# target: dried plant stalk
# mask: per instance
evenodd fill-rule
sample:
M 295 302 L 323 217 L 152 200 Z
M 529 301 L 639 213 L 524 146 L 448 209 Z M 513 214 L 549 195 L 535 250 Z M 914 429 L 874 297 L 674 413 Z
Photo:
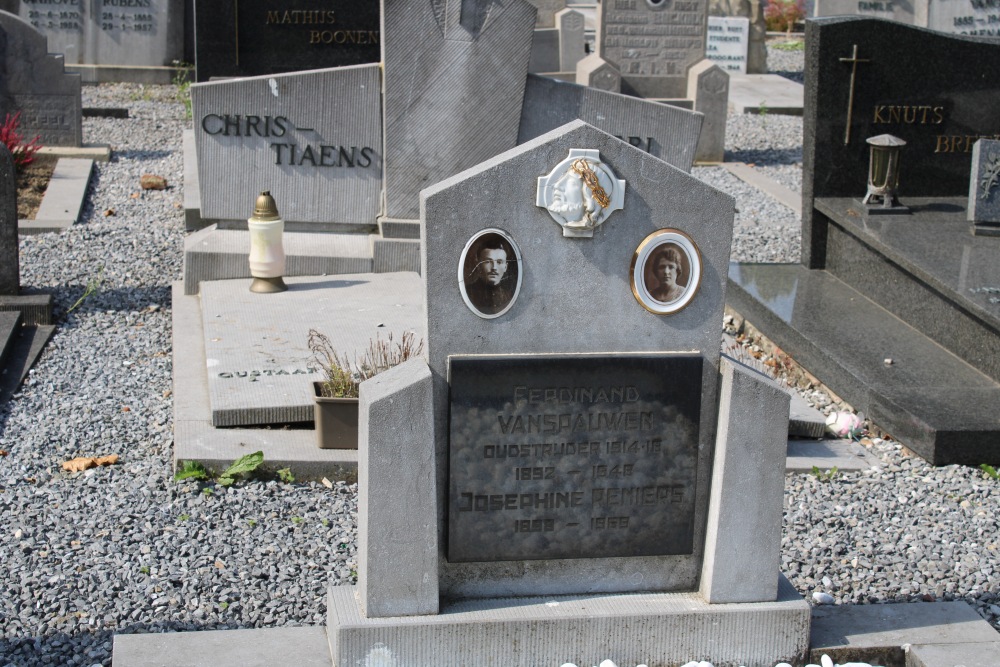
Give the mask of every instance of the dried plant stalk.
M 400 341 L 394 344 L 392 332 L 388 336 L 388 340 L 383 340 L 378 334 L 375 339 L 370 340 L 368 348 L 363 355 L 353 363 L 336 351 L 327 336 L 311 328 L 308 335 L 308 345 L 314 360 L 322 370 L 325 379 L 321 382 L 322 397 L 358 397 L 360 383 L 411 358 L 417 357 L 423 352 L 424 344 L 423 339 L 417 340 L 413 332 L 404 332 Z

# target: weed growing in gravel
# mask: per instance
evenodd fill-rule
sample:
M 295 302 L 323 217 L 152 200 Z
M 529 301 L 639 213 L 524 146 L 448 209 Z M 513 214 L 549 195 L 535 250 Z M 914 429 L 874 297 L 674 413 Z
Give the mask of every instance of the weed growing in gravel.
M 188 514 L 182 514 L 178 516 L 178 520 L 184 522 L 188 521 L 190 519 L 190 515 Z
M 174 481 L 181 481 L 186 479 L 207 480 L 211 478 L 211 474 L 200 462 L 189 460 L 181 461 L 179 468 L 174 477 Z
M 257 521 L 254 519 L 249 519 L 247 522 L 250 527 L 252 528 L 256 526 L 257 525 Z
M 825 471 L 820 470 L 817 466 L 813 466 L 811 473 L 821 481 L 832 481 L 839 473 L 839 469 L 835 466 L 832 468 Z
M 292 518 L 291 516 L 291 520 L 294 524 L 298 525 L 304 522 L 304 518 L 297 516 L 293 516 Z
M 239 475 L 248 475 L 254 472 L 264 461 L 263 451 L 259 451 L 244 456 L 236 460 L 224 471 L 214 478 L 216 483 L 224 487 L 231 486 Z M 182 481 L 188 479 L 207 481 L 213 479 L 213 473 L 197 461 L 185 460 L 180 465 L 174 477 L 174 481 Z M 207 486 L 202 492 L 207 496 L 214 492 Z
M 793 40 L 791 41 L 779 42 L 771 44 L 772 48 L 782 51 L 803 51 L 805 44 L 803 40 Z
M 173 76 L 172 83 L 177 86 L 177 90 L 176 97 L 177 101 L 184 105 L 185 111 L 185 120 L 190 120 L 192 117 L 192 104 L 190 90 L 191 83 L 190 78 L 190 64 L 182 62 L 175 62 L 174 67 L 182 68 Z
M 984 463 L 978 467 L 990 478 L 994 480 L 1000 480 L 1000 473 L 993 466 Z
M 289 466 L 285 468 L 279 469 L 276 472 L 280 480 L 284 483 L 292 483 L 295 481 L 295 477 Z
M 83 294 L 80 297 L 67 311 L 67 314 L 73 311 L 77 308 L 88 298 L 98 291 L 103 281 L 103 273 L 104 267 L 103 265 L 98 268 L 97 276 L 88 281 Z

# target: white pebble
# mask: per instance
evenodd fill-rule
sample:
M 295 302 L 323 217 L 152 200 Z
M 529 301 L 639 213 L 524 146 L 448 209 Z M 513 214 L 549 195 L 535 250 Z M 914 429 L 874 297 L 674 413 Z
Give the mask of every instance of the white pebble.
M 835 601 L 833 597 L 826 593 L 821 591 L 817 591 L 812 594 L 814 601 L 818 604 L 834 604 Z
M 601 662 L 599 667 L 618 667 L 615 663 L 610 660 L 607 659 Z
M 821 663 L 822 667 L 834 667 L 834 662 L 828 655 L 824 654 L 821 657 Z

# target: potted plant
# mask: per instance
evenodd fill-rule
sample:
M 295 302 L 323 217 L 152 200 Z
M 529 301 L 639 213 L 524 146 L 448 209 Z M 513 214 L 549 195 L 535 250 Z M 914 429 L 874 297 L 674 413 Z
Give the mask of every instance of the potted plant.
M 308 335 L 308 344 L 313 360 L 319 367 L 323 375 L 323 380 L 314 382 L 314 417 L 318 448 L 327 449 L 357 449 L 358 415 L 358 398 L 360 383 L 423 352 L 423 340 L 416 341 L 413 332 L 405 332 L 398 343 L 394 343 L 391 332 L 387 341 L 377 336 L 369 342 L 368 350 L 353 363 L 345 356 L 337 352 L 327 336 L 311 328 Z

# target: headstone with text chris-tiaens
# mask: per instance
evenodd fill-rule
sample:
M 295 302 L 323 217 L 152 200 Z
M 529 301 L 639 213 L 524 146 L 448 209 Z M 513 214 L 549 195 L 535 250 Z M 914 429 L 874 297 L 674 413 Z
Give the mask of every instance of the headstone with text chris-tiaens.
M 0 52 L 0 119 L 9 114 L 21 113 L 19 131 L 29 139 L 40 134 L 42 144 L 53 146 L 80 146 L 82 142 L 81 82 L 78 74 L 65 73 L 63 56 L 48 53 L 45 37 L 27 23 L 11 13 L 0 11 L 0 38 L 4 47 Z
M 787 396 L 768 380 L 720 356 L 718 340 L 733 222 L 732 199 L 644 152 L 577 120 L 421 192 L 428 356 L 400 366 L 361 386 L 359 422 L 359 554 L 357 587 L 332 587 L 327 622 L 336 664 L 360 664 L 376 644 L 413 665 L 597 663 L 614 636 L 617 660 L 633 665 L 653 655 L 674 665 L 696 655 L 724 664 L 792 658 L 807 647 L 809 608 L 778 575 Z M 723 615 L 733 632 L 714 630 Z M 753 649 L 740 640 L 749 634 L 757 638 Z M 712 619 L 692 631 L 693 619 Z
M 133 66 L 165 66 L 183 58 L 185 0 L 44 0 L 43 0 L 20 0 L 19 15 L 48 38 L 49 51 L 64 54 L 67 64 L 79 64 Z
M 197 80 L 201 82 L 217 77 L 252 76 L 379 62 L 380 52 L 379 2 L 368 0 L 356 2 L 321 0 L 287 0 L 277 3 L 261 0 L 194 0 L 196 33 L 195 48 Z
M 622 77 L 622 92 L 649 98 L 683 98 L 687 91 L 687 73 L 689 68 L 705 57 L 707 0 L 609 0 L 600 4 L 598 48 L 602 58 L 618 68 Z

